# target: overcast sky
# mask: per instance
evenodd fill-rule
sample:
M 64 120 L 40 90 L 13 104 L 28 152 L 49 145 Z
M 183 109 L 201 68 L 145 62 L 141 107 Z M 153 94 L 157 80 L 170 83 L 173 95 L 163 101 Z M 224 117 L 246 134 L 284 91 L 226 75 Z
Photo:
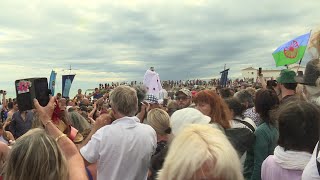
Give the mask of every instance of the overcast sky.
M 145 71 L 151 66 L 155 67 L 162 80 L 175 79 L 209 78 L 218 77 L 225 63 L 229 69 L 232 77 L 240 77 L 240 70 L 250 66 L 268 69 L 275 68 L 275 64 L 271 54 L 279 46 L 289 40 L 306 33 L 319 27 L 319 14 L 320 0 L 314 0 L 303 1 L 297 0 L 268 1 L 246 0 L 241 1 L 229 0 L 154 0 L 136 1 L 132 0 L 122 1 L 100 1 L 56 0 L 52 1 L 34 0 L 0 0 L 0 89 L 5 89 L 14 97 L 14 80 L 29 77 L 49 77 L 52 69 L 57 71 L 57 89 L 61 92 L 61 75 L 70 73 L 66 70 L 71 64 L 76 76 L 71 91 L 72 97 L 78 88 L 87 89 L 97 87 L 99 83 L 115 81 L 129 81 L 133 80 L 142 81 Z

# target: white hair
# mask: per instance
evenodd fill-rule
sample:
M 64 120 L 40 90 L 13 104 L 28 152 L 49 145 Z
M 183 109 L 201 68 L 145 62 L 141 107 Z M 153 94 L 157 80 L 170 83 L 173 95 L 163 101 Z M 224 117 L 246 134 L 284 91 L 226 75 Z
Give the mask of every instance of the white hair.
M 318 105 L 320 105 L 320 78 L 317 78 L 317 79 L 314 86 L 305 85 L 305 88 L 307 92 L 305 92 L 307 96 L 307 97 L 310 101 L 315 103 Z M 318 30 L 313 33 L 312 34 L 309 41 L 309 50 L 312 49 L 316 50 L 316 54 L 313 54 L 313 58 L 319 58 L 320 50 L 320 30 Z M 319 64 L 316 64 L 318 72 L 320 69 L 320 68 Z
M 305 93 L 309 101 L 316 103 L 318 105 L 320 105 L 320 77 L 318 77 L 315 82 L 315 86 L 304 85 L 306 91 Z M 319 71 L 320 71 L 320 66 L 318 63 L 316 66 L 316 70 Z
M 209 177 L 227 180 L 243 180 L 241 169 L 240 161 L 237 153 L 224 134 L 220 130 L 213 128 L 209 125 L 192 124 L 185 127 L 174 139 L 171 145 L 164 163 L 163 168 L 159 171 L 158 180 L 166 180 L 171 179 L 178 180 L 197 179 L 200 171 L 202 173 Z M 211 169 L 206 173 L 205 169 L 209 169 Z
M 138 99 L 137 95 L 136 90 L 128 86 L 121 85 L 121 86 L 116 87 L 110 94 L 110 103 L 113 109 L 114 109 L 123 115 L 128 116 L 134 116 L 138 110 Z
M 320 106 L 320 78 L 318 78 L 316 82 L 316 86 L 313 86 L 305 85 L 306 93 L 308 100 Z

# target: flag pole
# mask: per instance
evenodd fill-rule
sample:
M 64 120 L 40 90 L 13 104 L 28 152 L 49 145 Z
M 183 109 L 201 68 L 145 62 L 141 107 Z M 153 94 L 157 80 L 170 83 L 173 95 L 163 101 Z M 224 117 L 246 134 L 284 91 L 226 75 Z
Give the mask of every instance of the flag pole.
M 297 69 L 297 74 L 299 70 L 299 68 L 300 68 L 303 57 L 302 57 L 299 62 L 299 65 Z M 308 46 L 311 36 L 312 29 L 311 31 L 310 29 L 310 34 L 307 45 Z
M 302 58 L 301 58 L 299 62 L 299 65 L 297 69 L 297 74 L 301 65 L 302 59 Z

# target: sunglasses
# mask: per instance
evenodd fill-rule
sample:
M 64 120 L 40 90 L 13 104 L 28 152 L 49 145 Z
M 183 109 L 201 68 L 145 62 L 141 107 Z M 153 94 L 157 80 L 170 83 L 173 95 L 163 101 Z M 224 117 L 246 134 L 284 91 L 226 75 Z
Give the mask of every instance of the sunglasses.
M 185 100 L 189 99 L 189 97 L 183 96 L 179 96 L 174 99 L 179 100 Z

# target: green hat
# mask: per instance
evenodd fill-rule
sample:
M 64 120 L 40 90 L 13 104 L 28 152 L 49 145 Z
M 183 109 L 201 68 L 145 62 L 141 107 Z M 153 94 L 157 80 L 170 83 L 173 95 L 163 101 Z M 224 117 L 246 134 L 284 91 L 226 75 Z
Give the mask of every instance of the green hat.
M 295 79 L 296 73 L 294 71 L 286 69 L 285 69 L 281 71 L 280 75 L 281 76 L 277 78 L 277 82 L 280 83 L 297 83 Z

